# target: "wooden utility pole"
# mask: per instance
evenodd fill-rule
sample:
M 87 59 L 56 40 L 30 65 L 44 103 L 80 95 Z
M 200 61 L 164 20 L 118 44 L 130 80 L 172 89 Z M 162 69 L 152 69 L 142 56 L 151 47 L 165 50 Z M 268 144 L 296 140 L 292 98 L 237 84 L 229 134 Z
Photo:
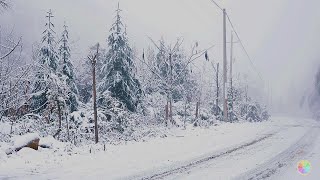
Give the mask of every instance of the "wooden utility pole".
M 199 104 L 201 103 L 197 102 L 196 103 L 196 111 L 195 116 L 196 114 L 196 120 L 198 118 L 199 114 Z
M 167 104 L 165 106 L 165 111 L 166 123 L 168 126 L 169 112 L 169 108 L 168 110 L 169 105 L 169 101 L 167 99 Z M 168 97 L 168 99 L 169 99 L 169 98 Z
M 233 84 L 232 72 L 233 66 L 232 68 L 233 64 L 233 32 L 231 32 L 231 40 L 230 55 L 230 107 L 233 112 L 233 86 L 232 82 Z M 228 117 L 230 118 L 230 122 L 232 122 L 232 116 Z
M 216 78 L 216 91 L 217 89 L 216 96 L 216 112 L 218 115 L 219 111 L 218 109 L 219 105 L 219 89 L 220 91 L 219 86 L 219 63 L 217 63 Z
M 272 112 L 273 102 L 273 94 L 272 91 L 273 93 L 272 88 L 270 85 L 270 102 L 269 111 Z
M 227 58 L 226 41 L 226 11 L 227 10 L 223 9 L 223 113 L 224 117 L 223 120 L 226 121 L 227 121 L 228 117 L 227 113 L 227 109 L 226 92 L 227 74 Z
M 245 88 L 245 94 L 246 108 L 246 115 L 248 112 L 248 86 L 246 83 Z M 247 121 L 247 118 L 246 119 Z
M 56 101 L 58 109 L 59 124 L 59 129 L 61 129 L 62 123 L 62 114 L 61 109 L 60 102 L 57 97 Z
M 97 116 L 97 112 L 96 95 L 96 67 L 97 57 L 99 53 L 99 42 L 97 45 L 97 49 L 95 54 L 91 56 L 88 56 L 88 58 L 90 61 L 92 65 L 92 69 L 93 81 L 93 99 L 94 116 L 95 130 L 95 143 L 98 143 L 98 131 Z
M 172 54 L 170 51 L 169 55 L 170 71 L 170 88 L 169 103 L 169 114 L 171 123 L 174 124 L 173 122 L 173 118 L 172 103 L 172 99 L 173 83 L 173 71 L 172 58 Z

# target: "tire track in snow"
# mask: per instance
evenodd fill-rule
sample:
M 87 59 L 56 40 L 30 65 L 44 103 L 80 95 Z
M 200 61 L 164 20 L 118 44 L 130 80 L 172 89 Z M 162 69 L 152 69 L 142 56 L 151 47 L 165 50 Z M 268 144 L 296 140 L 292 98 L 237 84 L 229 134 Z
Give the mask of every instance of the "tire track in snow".
M 129 178 L 132 179 L 139 179 L 146 180 L 163 179 L 169 176 L 183 173 L 189 170 L 207 162 L 215 159 L 229 154 L 245 148 L 254 145 L 271 137 L 283 130 L 288 128 L 289 127 L 285 127 L 278 130 L 267 134 L 261 137 L 240 145 L 230 148 L 225 149 L 221 151 L 215 153 L 209 156 L 204 157 L 187 163 L 184 164 L 186 165 L 181 165 L 170 169 L 168 170 L 164 170 L 161 172 L 155 173 L 155 174 L 143 177 L 139 177 Z
M 234 179 L 259 180 L 271 178 L 278 173 L 285 167 L 287 167 L 290 163 L 291 165 L 293 161 L 298 160 L 299 157 L 303 157 L 305 155 L 313 148 L 314 144 L 314 140 L 318 137 L 319 133 L 319 127 L 315 126 L 315 127 L 310 128 L 297 142 L 281 153 L 271 159 L 257 168 L 241 175 Z

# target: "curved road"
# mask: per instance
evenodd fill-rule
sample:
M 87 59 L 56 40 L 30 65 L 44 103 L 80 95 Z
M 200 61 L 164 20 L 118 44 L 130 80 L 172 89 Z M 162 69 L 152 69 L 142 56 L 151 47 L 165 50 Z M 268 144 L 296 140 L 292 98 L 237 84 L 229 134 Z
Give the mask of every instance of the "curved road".
M 219 152 L 215 152 L 208 156 L 200 158 L 172 168 L 170 169 L 162 170 L 141 176 L 138 175 L 129 177 L 128 179 L 184 179 L 182 180 L 191 179 L 248 179 L 252 180 L 263 179 L 287 179 L 285 175 L 281 175 L 289 169 L 294 172 L 297 178 L 305 178 L 296 172 L 296 165 L 298 161 L 304 159 L 314 149 L 315 141 L 318 139 L 320 128 L 317 124 L 309 124 L 307 125 L 289 125 L 281 128 L 280 130 L 270 133 L 238 146 L 229 148 Z

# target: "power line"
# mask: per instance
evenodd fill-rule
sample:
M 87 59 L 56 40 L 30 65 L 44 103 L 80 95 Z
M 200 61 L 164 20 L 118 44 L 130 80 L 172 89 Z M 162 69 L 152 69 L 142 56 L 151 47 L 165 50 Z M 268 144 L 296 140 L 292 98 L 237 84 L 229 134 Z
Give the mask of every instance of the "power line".
M 263 81 L 262 75 L 261 74 L 257 69 L 254 64 L 250 56 L 238 34 L 232 22 L 231 23 L 231 19 L 228 14 L 227 12 L 226 14 L 227 18 L 231 26 L 237 37 L 239 42 L 241 45 L 241 46 L 247 57 L 250 62 L 250 64 L 252 67 L 256 72 L 261 80 Z M 219 5 L 219 4 L 213 0 L 210 1 L 213 3 L 222 11 L 225 10 L 220 6 Z
M 217 3 L 213 0 L 210 0 L 222 11 L 223 11 L 223 7 L 222 9 L 221 6 L 217 5 L 219 4 Z
M 256 72 L 261 80 L 263 81 L 262 75 L 260 73 L 255 66 L 250 56 L 240 38 L 232 22 L 231 21 L 231 20 L 228 14 L 226 13 L 228 20 L 232 28 L 238 39 L 239 43 L 240 43 L 242 48 L 246 55 L 248 59 L 249 60 L 252 67 Z

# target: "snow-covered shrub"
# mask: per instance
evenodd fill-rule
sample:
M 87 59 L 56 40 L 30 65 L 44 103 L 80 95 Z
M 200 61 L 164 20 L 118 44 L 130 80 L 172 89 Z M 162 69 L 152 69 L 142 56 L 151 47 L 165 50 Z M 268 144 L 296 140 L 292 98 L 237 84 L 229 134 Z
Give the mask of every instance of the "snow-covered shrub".
M 160 123 L 164 122 L 165 116 L 165 111 L 166 99 L 167 99 L 165 95 L 158 92 L 154 92 L 156 93 L 146 94 L 142 102 L 144 107 L 145 107 L 145 113 L 143 113 L 145 116 L 149 118 L 149 122 L 152 121 L 156 121 L 154 122 Z
M 253 103 L 249 104 L 243 108 L 247 108 L 243 110 L 247 111 L 245 112 L 245 116 L 246 120 L 250 121 L 251 122 L 259 122 L 264 120 L 268 120 L 270 116 L 268 112 L 265 108 L 262 108 L 260 104 L 256 102 L 257 103 Z
M 266 108 L 262 108 L 261 115 L 261 119 L 264 120 L 268 120 L 270 117 L 270 115 L 267 109 Z

